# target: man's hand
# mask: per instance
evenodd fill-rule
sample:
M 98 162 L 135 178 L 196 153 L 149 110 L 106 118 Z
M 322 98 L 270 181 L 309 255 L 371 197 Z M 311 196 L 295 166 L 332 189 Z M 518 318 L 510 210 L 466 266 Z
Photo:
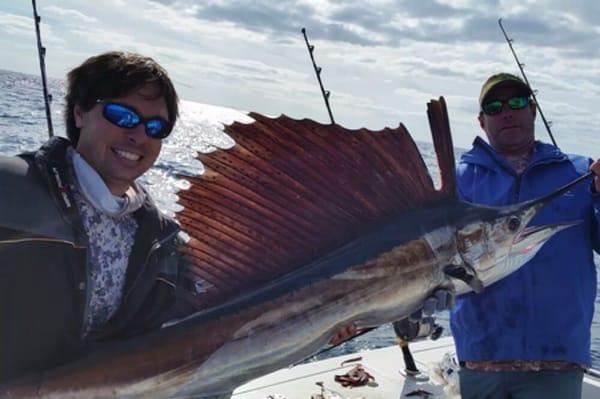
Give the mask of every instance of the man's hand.
M 441 335 L 443 331 L 443 327 L 435 323 L 435 319 L 432 317 L 424 317 L 417 321 L 415 321 L 409 317 L 392 323 L 396 336 L 403 341 L 408 342 L 412 342 L 427 338 L 434 340 L 438 339 Z
M 435 312 L 451 309 L 454 304 L 454 292 L 447 289 L 438 289 L 429 297 L 424 302 L 423 307 L 406 318 L 393 323 L 393 327 L 397 337 L 407 342 L 411 342 L 419 339 L 430 338 L 434 340 L 440 337 L 443 331 L 443 327 L 435 323 L 435 319 L 432 317 Z
M 359 333 L 360 331 L 354 323 L 352 323 L 339 331 L 330 339 L 329 343 L 331 346 L 335 346 L 341 343 Z
M 398 337 L 406 341 L 411 341 L 420 338 L 430 337 L 435 340 L 441 335 L 443 328 L 436 324 L 432 315 L 436 312 L 450 309 L 454 304 L 454 291 L 442 288 L 437 290 L 429 297 L 425 300 L 422 308 L 408 317 L 399 321 L 393 323 L 394 329 Z M 358 334 L 364 330 L 357 328 L 356 324 L 350 324 L 339 331 L 330 339 L 329 344 L 333 346 L 337 345 Z
M 455 295 L 453 291 L 449 289 L 442 288 L 435 290 L 433 294 L 429 297 L 425 299 L 424 304 L 422 309 L 422 313 L 426 316 L 432 316 L 436 312 L 447 310 L 451 309 L 454 305 L 454 299 Z
M 590 170 L 595 174 L 594 179 L 594 185 L 595 191 L 596 193 L 600 193 L 600 159 L 592 163 L 590 167 Z

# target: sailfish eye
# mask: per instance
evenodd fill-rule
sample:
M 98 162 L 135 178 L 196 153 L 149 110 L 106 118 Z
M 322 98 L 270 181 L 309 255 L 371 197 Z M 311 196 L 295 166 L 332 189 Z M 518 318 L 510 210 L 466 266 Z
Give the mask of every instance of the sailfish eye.
M 507 224 L 509 231 L 514 232 L 520 227 L 520 219 L 517 217 L 512 217 L 508 220 L 508 224 Z

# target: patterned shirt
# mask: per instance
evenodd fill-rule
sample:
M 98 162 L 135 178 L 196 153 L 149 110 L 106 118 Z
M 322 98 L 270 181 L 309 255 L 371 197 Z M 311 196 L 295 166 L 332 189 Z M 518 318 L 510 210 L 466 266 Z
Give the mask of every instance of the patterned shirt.
M 132 214 L 128 214 L 118 219 L 106 215 L 89 204 L 78 191 L 73 194 L 89 241 L 88 252 L 90 271 L 88 289 L 90 293 L 86 317 L 84 321 L 84 329 L 86 333 L 92 330 L 97 329 L 107 322 L 116 311 L 121 303 L 125 282 L 125 278 L 129 257 L 133 246 L 135 233 L 138 226 Z
M 135 204 L 118 216 L 112 216 L 88 199 L 81 189 L 82 182 L 77 179 L 76 167 L 74 161 L 75 151 L 71 148 L 67 157 L 70 167 L 71 187 L 74 199 L 82 221 L 83 226 L 88 238 L 88 301 L 83 322 L 83 330 L 86 335 L 91 331 L 99 329 L 115 314 L 121 303 L 124 292 L 126 272 L 138 225 L 132 213 L 141 206 L 141 202 Z M 86 178 L 86 173 L 80 173 L 81 178 Z M 86 163 L 86 168 L 91 169 Z M 100 179 L 96 174 L 95 178 Z

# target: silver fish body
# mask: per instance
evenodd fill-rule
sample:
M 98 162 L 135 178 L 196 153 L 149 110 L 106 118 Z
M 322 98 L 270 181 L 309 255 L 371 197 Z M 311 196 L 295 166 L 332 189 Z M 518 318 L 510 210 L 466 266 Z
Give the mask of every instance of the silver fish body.
M 256 377 L 288 365 L 313 353 L 323 346 L 338 329 L 350 323 L 363 327 L 376 326 L 403 318 L 415 311 L 436 288 L 447 287 L 464 294 L 470 286 L 446 273 L 448 265 L 464 267 L 486 287 L 522 266 L 553 234 L 573 224 L 569 223 L 537 228 L 530 234 L 525 226 L 549 197 L 539 201 L 506 208 L 485 208 L 462 204 L 453 204 L 415 214 L 415 220 L 425 221 L 423 228 L 396 227 L 393 222 L 370 232 L 297 272 L 235 302 L 193 315 L 154 334 L 95 354 L 74 364 L 47 373 L 35 380 L 18 383 L 0 390 L 1 397 L 38 398 L 122 398 L 226 397 L 238 386 Z M 359 262 L 348 264 L 352 258 Z M 518 262 L 510 261 L 516 255 Z
M 190 178 L 191 189 L 179 194 L 183 210 L 176 217 L 191 238 L 180 250 L 192 265 L 188 270 L 210 281 L 202 296 L 211 305 L 199 306 L 198 312 L 151 333 L 121 342 L 108 343 L 73 363 L 0 385 L 0 398 L 121 398 L 228 397 L 239 384 L 303 359 L 317 351 L 342 327 L 354 322 L 361 327 L 372 327 L 402 319 L 421 307 L 424 300 L 440 287 L 454 289 L 459 294 L 483 289 L 523 266 L 551 237 L 574 223 L 527 227 L 540 208 L 590 176 L 584 176 L 538 200 L 501 208 L 484 207 L 460 202 L 456 199 L 453 150 L 444 99 L 429 104 L 429 117 L 441 178 L 441 189 L 436 189 L 415 143 L 402 125 L 395 129 L 347 131 L 338 125 L 324 125 L 308 120 L 299 121 L 283 116 L 273 119 L 251 112 L 254 124 L 233 124 L 225 128 L 237 144 L 229 151 L 219 151 L 199 157 L 208 169 L 203 176 Z

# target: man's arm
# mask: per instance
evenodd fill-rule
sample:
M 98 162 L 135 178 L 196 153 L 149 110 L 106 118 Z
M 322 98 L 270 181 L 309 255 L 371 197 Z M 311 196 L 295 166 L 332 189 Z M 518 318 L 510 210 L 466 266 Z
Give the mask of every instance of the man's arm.
M 590 189 L 592 193 L 592 200 L 594 217 L 592 221 L 592 245 L 595 251 L 600 254 L 600 160 L 596 160 L 590 164 L 590 169 L 595 175 L 591 184 Z

